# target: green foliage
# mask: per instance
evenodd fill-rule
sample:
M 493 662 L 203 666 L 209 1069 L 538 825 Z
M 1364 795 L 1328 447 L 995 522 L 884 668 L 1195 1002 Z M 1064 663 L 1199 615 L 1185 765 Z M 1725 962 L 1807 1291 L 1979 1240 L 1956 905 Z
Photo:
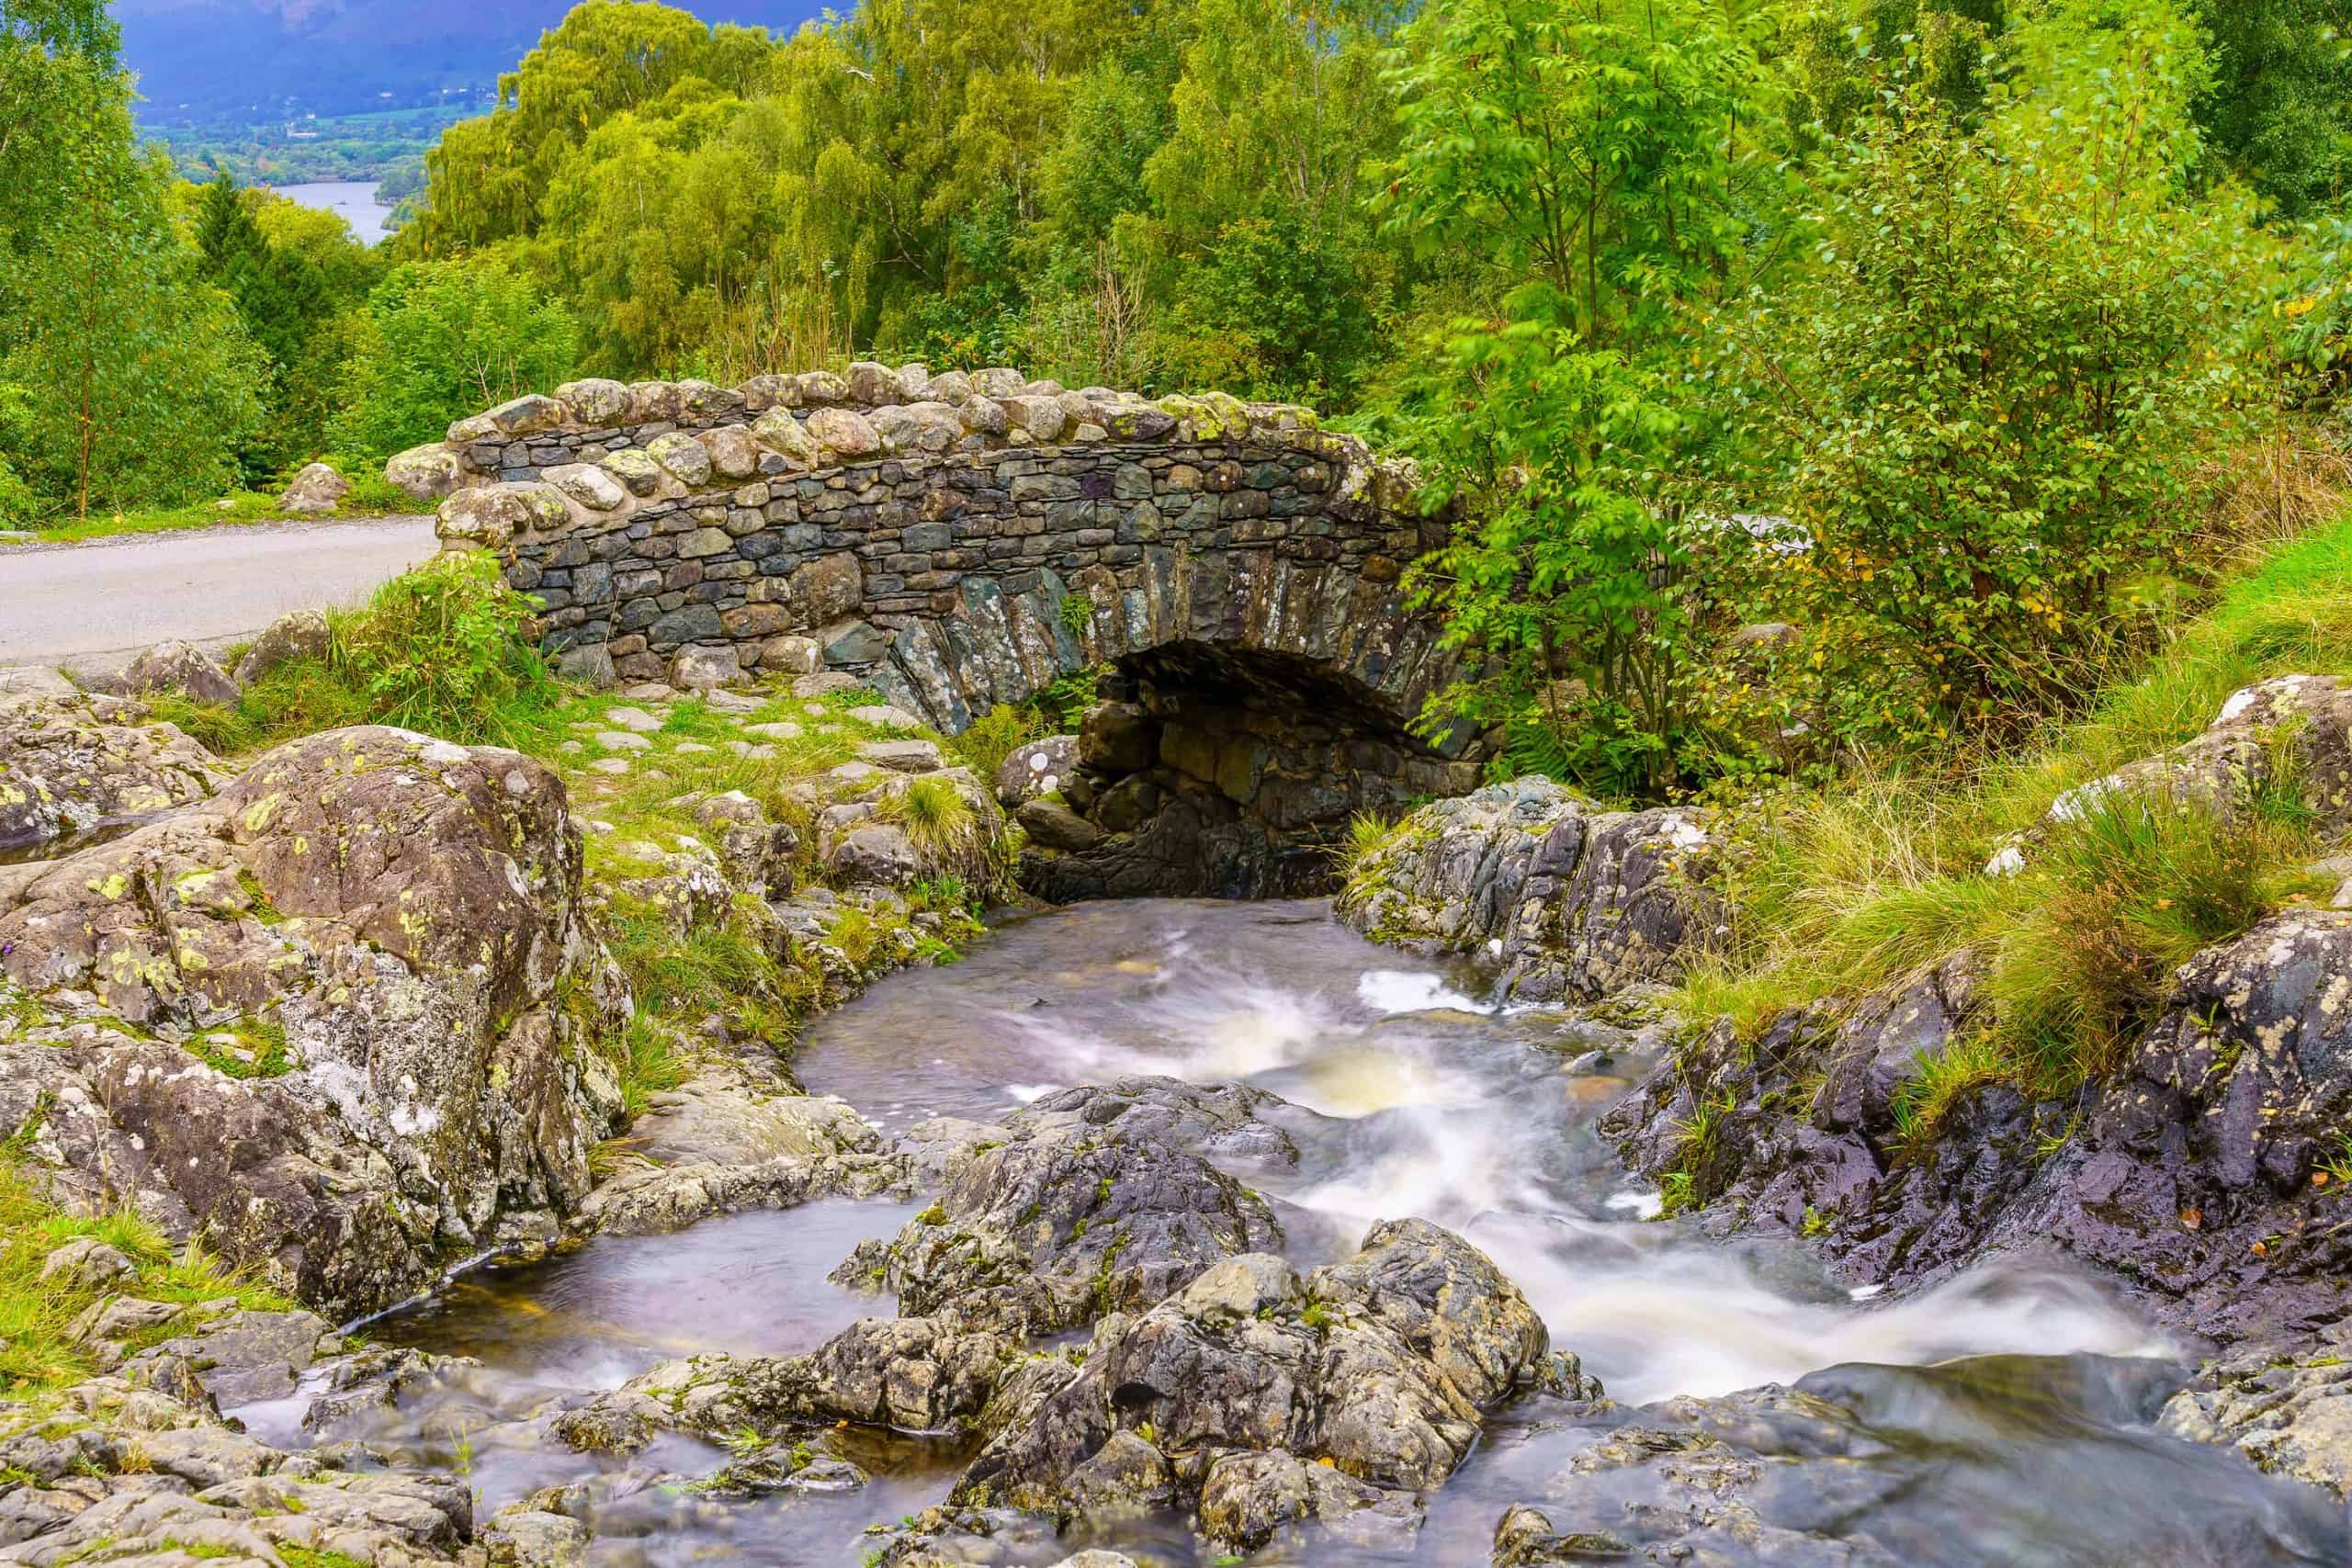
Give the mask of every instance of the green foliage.
M 509 266 L 495 261 L 413 262 L 395 267 L 374 288 L 354 329 L 355 342 L 348 375 L 347 406 L 332 423 L 333 437 L 350 450 L 381 456 L 440 438 L 453 421 L 533 389 L 550 389 L 565 378 L 573 364 L 576 337 L 571 313 Z
M 247 686 L 233 705 L 204 708 L 166 694 L 156 698 L 159 712 L 216 750 L 233 755 L 330 728 L 366 723 L 393 724 L 466 744 L 521 745 L 542 727 L 560 694 L 536 649 L 524 635 L 534 610 L 528 599 L 506 587 L 492 558 L 484 554 L 446 554 L 383 585 L 361 611 L 330 613 L 327 656 L 289 660 Z
M 120 1292 L 186 1306 L 232 1297 L 242 1305 L 260 1310 L 285 1310 L 292 1303 L 229 1269 L 197 1246 L 175 1251 L 155 1225 L 126 1211 L 90 1216 L 67 1215 L 52 1206 L 13 1141 L 0 1142 L 0 1394 L 15 1397 L 67 1382 L 95 1372 L 88 1348 L 66 1337 L 74 1318 L 107 1294 Z M 40 1275 L 41 1265 L 55 1247 L 81 1236 L 93 1236 L 126 1254 L 138 1268 L 135 1279 L 96 1289 Z M 134 1350 L 172 1332 L 168 1325 L 130 1341 Z
M 1991 1023 L 1908 1090 L 1901 1112 L 1921 1138 L 1969 1086 L 1996 1077 L 2056 1095 L 2110 1068 L 2181 959 L 2244 930 L 2303 888 L 2300 867 L 2316 852 L 2283 737 L 2275 738 L 2267 784 L 2222 819 L 2195 799 L 2088 792 L 2049 820 L 2061 795 L 2200 733 L 2232 692 L 2282 672 L 2352 673 L 2352 516 L 2284 545 L 2231 583 L 2211 608 L 2131 675 L 2110 682 L 2084 717 L 2049 728 L 2041 744 L 1953 776 L 1857 768 L 1824 790 L 1784 792 L 1742 816 L 1728 891 L 1735 912 L 1729 949 L 1688 977 L 1681 1008 L 1691 1016 L 1730 1015 L 1748 1038 L 1785 1009 L 1816 1001 L 1853 1001 L 1970 953 L 1978 967 Z M 2026 836 L 2015 874 L 1986 875 L 1987 861 Z
M 1758 301 L 1739 338 L 1753 362 L 1773 367 L 1763 398 L 1800 546 L 1769 564 L 1791 618 L 1814 626 L 1826 699 L 1841 731 L 1916 740 L 1944 736 L 1961 720 L 2013 724 L 2089 686 L 2130 618 L 2121 592 L 2142 573 L 2174 563 L 2199 520 L 2188 481 L 2199 452 L 2232 433 L 2234 362 L 2222 350 L 2247 305 L 2243 215 L 2226 198 L 2185 208 L 2179 200 L 2198 148 L 2188 104 L 2204 77 L 2192 30 L 2159 5 L 2110 29 L 2055 4 L 2011 37 L 2018 58 L 2043 57 L 2033 84 L 1974 127 L 1914 86 L 1861 128 L 1831 190 L 1820 266 L 1775 302 Z

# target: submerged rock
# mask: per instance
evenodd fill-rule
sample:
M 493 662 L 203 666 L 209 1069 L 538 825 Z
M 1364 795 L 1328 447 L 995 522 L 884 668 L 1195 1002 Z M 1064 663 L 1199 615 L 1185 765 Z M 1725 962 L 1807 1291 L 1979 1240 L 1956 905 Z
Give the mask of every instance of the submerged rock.
M 58 1202 L 88 1212 L 130 1205 L 180 1239 L 197 1235 L 324 1310 L 354 1314 L 387 1304 L 436 1277 L 448 1248 L 483 1246 L 519 1224 L 544 1228 L 587 1195 L 587 1153 L 618 1111 L 616 1082 L 594 1039 L 617 1018 L 619 978 L 580 916 L 581 842 L 556 777 L 514 751 L 465 748 L 393 728 L 329 731 L 267 752 L 210 802 L 55 862 L 0 869 L 0 975 L 35 999 L 49 1022 L 0 1029 L 0 1123 L 26 1140 L 27 1165 Z
M 1699 814 L 1679 808 L 1603 813 L 1549 780 L 1532 776 L 1424 807 L 1398 824 L 1385 843 L 1353 863 L 1337 908 L 1341 919 L 1371 937 L 1414 951 L 1475 953 L 1499 962 L 1507 991 L 1528 999 L 1604 996 L 1641 981 L 1674 977 L 1687 949 L 1708 941 L 1719 918 L 1711 885 L 1718 852 Z

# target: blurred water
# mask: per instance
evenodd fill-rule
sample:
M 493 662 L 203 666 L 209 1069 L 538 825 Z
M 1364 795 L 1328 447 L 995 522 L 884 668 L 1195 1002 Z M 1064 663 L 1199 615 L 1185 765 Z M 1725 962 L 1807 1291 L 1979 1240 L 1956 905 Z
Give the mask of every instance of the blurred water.
M 1900 1303 L 1855 1301 L 1790 1244 L 1723 1244 L 1655 1214 L 1657 1196 L 1628 1181 L 1591 1124 L 1649 1069 L 1655 1049 L 1558 1010 L 1497 1009 L 1475 971 L 1408 961 L 1345 931 L 1320 903 L 1136 902 L 1082 906 L 1008 923 L 959 964 L 898 976 L 815 1026 L 799 1047 L 799 1072 L 812 1091 L 839 1094 L 892 1132 L 935 1114 L 995 1121 L 1055 1089 L 1145 1073 L 1258 1085 L 1291 1102 L 1272 1118 L 1299 1146 L 1295 1168 L 1236 1170 L 1273 1201 L 1302 1267 L 1346 1254 L 1373 1222 L 1415 1214 L 1460 1230 L 1492 1255 L 1615 1399 L 1676 1420 L 1674 1398 L 1795 1384 L 1811 1416 L 1742 1427 L 1764 1466 L 1751 1500 L 1770 1524 L 1872 1547 L 1905 1563 L 2176 1568 L 2352 1562 L 2341 1505 L 2258 1474 L 2233 1451 L 2177 1442 L 2153 1430 L 2153 1412 L 2183 1375 L 2179 1352 L 2101 1285 L 2043 1263 L 1999 1260 Z M 693 1349 L 806 1350 L 854 1317 L 893 1309 L 822 1280 L 861 1237 L 895 1232 L 908 1207 L 840 1202 L 707 1223 L 677 1236 L 598 1242 L 556 1262 L 478 1276 L 383 1326 L 379 1337 L 483 1358 L 481 1388 L 449 1395 L 489 1506 L 594 1464 L 549 1451 L 539 1428 L 551 1401 Z M 963 1451 L 939 1441 L 839 1431 L 877 1479 L 852 1494 L 725 1506 L 655 1484 L 604 1506 L 593 1562 L 857 1562 L 872 1544 L 859 1530 L 943 1497 Z M 1498 1413 L 1472 1461 L 1431 1499 L 1427 1525 L 1409 1545 L 1340 1543 L 1314 1529 L 1279 1538 L 1250 1563 L 1483 1563 L 1498 1516 L 1514 1502 L 1549 1506 L 1563 1472 L 1603 1430 L 1576 1409 L 1536 1399 Z M 1211 1562 L 1179 1517 L 1148 1512 L 1004 1547 L 1003 1562 L 1050 1563 L 1087 1544 L 1114 1547 L 1150 1565 Z M 450 1415 L 399 1411 L 416 1459 L 454 1463 Z M 685 1475 L 710 1470 L 722 1456 L 675 1443 L 650 1458 Z M 1614 1506 L 1651 1507 L 1654 1478 L 1631 1473 Z

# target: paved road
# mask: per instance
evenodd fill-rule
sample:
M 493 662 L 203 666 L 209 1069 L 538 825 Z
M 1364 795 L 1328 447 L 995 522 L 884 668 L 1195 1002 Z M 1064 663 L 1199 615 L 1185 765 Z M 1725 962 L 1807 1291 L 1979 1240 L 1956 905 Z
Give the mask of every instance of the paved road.
M 0 666 L 35 662 L 85 668 L 107 663 L 172 637 L 211 645 L 249 637 L 288 611 L 351 604 L 386 580 L 433 555 L 436 547 L 431 518 L 407 517 L 324 524 L 252 525 L 105 539 L 76 545 L 0 547 Z

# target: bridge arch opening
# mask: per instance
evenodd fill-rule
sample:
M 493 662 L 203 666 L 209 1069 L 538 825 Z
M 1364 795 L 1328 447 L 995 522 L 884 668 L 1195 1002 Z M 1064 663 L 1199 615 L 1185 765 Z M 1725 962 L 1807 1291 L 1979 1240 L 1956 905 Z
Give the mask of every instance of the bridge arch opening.
M 1022 882 L 1033 892 L 1058 902 L 1124 897 L 1283 897 L 1319 895 L 1335 888 L 1351 821 L 1360 813 L 1396 814 L 1414 802 L 1475 788 L 1480 768 L 1460 738 L 1435 744 L 1411 732 L 1408 718 L 1378 692 L 1320 661 L 1295 652 L 1187 639 L 1155 646 L 1117 659 L 1100 684 L 1103 704 L 1088 715 L 1079 768 L 1060 790 L 1069 818 L 1043 814 L 1021 864 Z

